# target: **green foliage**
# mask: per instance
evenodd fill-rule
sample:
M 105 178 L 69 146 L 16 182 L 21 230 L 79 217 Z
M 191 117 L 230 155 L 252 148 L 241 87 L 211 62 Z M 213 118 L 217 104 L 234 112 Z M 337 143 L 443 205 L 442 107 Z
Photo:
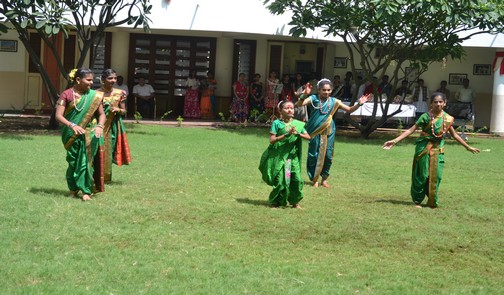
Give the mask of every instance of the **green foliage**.
M 140 112 L 136 111 L 134 114 L 134 116 L 136 123 L 140 123 L 140 122 L 143 118 L 143 117 Z
M 250 118 L 250 121 L 254 122 L 257 124 L 261 123 L 265 123 L 269 118 L 264 110 L 261 114 L 258 109 L 255 108 L 251 110 L 249 120 Z
M 45 105 L 46 104 L 42 102 L 39 107 L 35 109 L 35 114 L 37 115 L 41 115 L 43 113 L 43 109 Z
M 117 0 L 94 0 L 90 1 L 72 0 L 52 0 L 48 1 L 36 0 L 24 0 L 22 1 L 0 1 L 0 20 L 8 22 L 15 28 L 21 41 L 30 55 L 31 60 L 41 69 L 40 73 L 49 93 L 53 108 L 58 97 L 58 92 L 55 87 L 37 52 L 34 51 L 28 39 L 30 33 L 34 30 L 40 35 L 57 62 L 61 75 L 68 80 L 68 73 L 63 63 L 63 59 L 59 50 L 58 39 L 50 37 L 61 33 L 67 38 L 70 31 L 75 32 L 77 37 L 78 53 L 79 59 L 74 68 L 79 68 L 83 66 L 90 50 L 94 44 L 98 44 L 107 28 L 129 24 L 136 28 L 142 26 L 146 32 L 150 31 L 149 25 L 151 21 L 148 16 L 151 12 L 150 0 L 133 0 L 129 1 Z M 3 22 L 0 26 L 0 32 L 6 33 L 7 27 Z M 94 58 L 91 58 L 90 68 L 93 68 Z
M 378 77 L 378 82 L 387 71 L 393 70 L 390 80 L 395 90 L 399 81 L 405 78 L 405 66 L 415 66 L 420 73 L 425 72 L 431 63 L 441 61 L 447 57 L 454 59 L 462 59 L 465 53 L 460 43 L 476 34 L 487 32 L 491 33 L 502 32 L 504 25 L 504 2 L 499 0 L 465 0 L 457 1 L 435 0 L 392 0 L 388 1 L 378 0 L 355 1 L 351 0 L 309 0 L 305 1 L 279 0 L 265 0 L 264 3 L 273 14 L 293 13 L 290 33 L 294 36 L 304 36 L 308 30 L 320 29 L 328 35 L 341 37 L 350 53 L 349 62 L 356 78 L 355 68 L 363 69 L 365 75 L 364 80 L 372 80 L 372 77 Z M 371 117 L 368 124 L 360 125 L 349 117 L 345 118 L 366 137 L 383 123 L 378 119 Z M 382 50 L 383 54 L 375 58 L 376 49 Z M 378 100 L 377 85 L 375 81 L 375 100 Z M 392 103 L 389 99 L 386 104 Z M 353 58 L 358 55 L 360 59 Z
M 172 110 L 170 110 L 166 112 L 160 117 L 160 121 L 163 121 L 171 112 L 172 114 Z
M 458 132 L 473 133 L 487 133 L 489 129 L 488 128 L 487 126 L 479 127 L 481 128 L 476 129 L 471 125 L 466 125 L 465 127 L 461 125 L 462 126 L 458 126 L 454 129 Z
M 182 127 L 183 120 L 184 120 L 182 116 L 179 115 L 176 120 L 177 120 L 177 127 Z

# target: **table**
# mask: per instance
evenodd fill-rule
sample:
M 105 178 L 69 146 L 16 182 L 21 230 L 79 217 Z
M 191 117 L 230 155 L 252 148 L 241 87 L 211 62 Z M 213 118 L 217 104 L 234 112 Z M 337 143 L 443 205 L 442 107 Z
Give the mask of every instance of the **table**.
M 387 114 L 391 114 L 396 111 L 401 107 L 401 111 L 393 116 L 399 118 L 411 118 L 416 116 L 416 107 L 411 104 L 404 104 L 401 106 L 400 104 L 396 104 L 390 103 Z M 354 116 L 371 116 L 374 108 L 374 103 L 370 102 L 364 104 L 357 110 L 350 115 Z M 381 107 L 378 102 L 377 106 L 376 117 L 382 117 L 383 113 Z M 343 102 L 345 104 L 349 106 L 350 102 Z

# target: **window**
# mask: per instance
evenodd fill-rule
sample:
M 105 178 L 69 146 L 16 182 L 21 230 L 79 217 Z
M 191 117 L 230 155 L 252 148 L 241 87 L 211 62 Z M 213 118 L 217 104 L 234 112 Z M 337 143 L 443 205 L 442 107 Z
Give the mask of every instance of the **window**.
M 153 86 L 156 94 L 157 111 L 160 115 L 171 110 L 173 116 L 183 115 L 183 102 L 185 94 L 185 85 L 190 69 L 196 69 L 198 76 L 203 77 L 210 70 L 214 70 L 215 64 L 215 53 L 216 43 L 215 38 L 200 38 L 160 35 L 132 34 L 130 40 L 130 51 L 128 80 L 128 85 L 131 89 L 138 81 L 139 76 L 145 77 L 146 81 Z M 131 106 L 129 109 L 134 110 Z

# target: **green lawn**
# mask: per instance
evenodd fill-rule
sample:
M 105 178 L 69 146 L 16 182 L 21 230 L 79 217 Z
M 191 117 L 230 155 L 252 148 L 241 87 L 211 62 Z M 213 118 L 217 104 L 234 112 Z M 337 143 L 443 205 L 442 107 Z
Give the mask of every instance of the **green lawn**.
M 128 123 L 127 128 L 133 159 L 132 165 L 113 169 L 113 182 L 90 203 L 66 197 L 65 152 L 58 134 L 30 135 L 0 134 L 0 278 L 0 294 L 504 294 L 504 288 L 504 186 L 503 182 L 504 140 L 471 137 L 471 144 L 487 151 L 475 156 L 451 140 L 446 146 L 444 178 L 440 190 L 440 207 L 434 210 L 414 208 L 408 194 L 414 139 L 406 140 L 388 152 L 380 146 L 394 135 L 374 135 L 368 140 L 338 134 L 329 189 L 305 186 L 301 210 L 287 208 L 277 210 L 266 207 L 270 187 L 263 183 L 257 168 L 260 156 L 268 144 L 268 129 L 216 129 L 155 126 Z

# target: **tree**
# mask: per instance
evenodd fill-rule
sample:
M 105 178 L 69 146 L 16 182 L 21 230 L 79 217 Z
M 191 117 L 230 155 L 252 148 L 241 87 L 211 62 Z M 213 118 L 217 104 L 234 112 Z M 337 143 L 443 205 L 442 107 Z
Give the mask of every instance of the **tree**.
M 29 38 L 30 31 L 36 31 L 50 50 L 56 61 L 61 74 L 69 83 L 68 69 L 65 69 L 57 47 L 57 35 L 62 34 L 67 39 L 70 31 L 75 31 L 77 39 L 79 58 L 74 67 L 78 68 L 83 67 L 86 58 L 91 48 L 99 44 L 107 28 L 119 26 L 124 24 L 133 25 L 133 27 L 143 26 L 145 31 L 149 31 L 149 15 L 152 7 L 149 0 L 88 0 L 84 1 L 78 0 L 0 0 L 0 34 L 7 32 L 8 26 L 3 22 L 8 21 L 18 33 L 20 41 L 26 49 L 31 60 L 37 67 L 50 98 L 51 104 L 54 110 L 59 94 L 52 81 L 40 58 L 30 44 Z M 57 126 L 53 115 L 49 124 L 53 127 Z M 91 69 L 95 59 L 91 58 Z
M 456 1 L 442 0 L 363 0 L 265 0 L 264 3 L 272 14 L 283 14 L 289 11 L 293 14 L 290 33 L 294 36 L 305 36 L 308 30 L 321 29 L 328 35 L 341 37 L 350 54 L 349 59 L 351 68 L 356 78 L 355 68 L 362 68 L 365 75 L 364 79 L 370 80 L 375 76 L 379 82 L 387 71 L 393 71 L 390 80 L 396 90 L 398 82 L 406 77 L 405 66 L 415 66 L 420 74 L 426 71 L 431 63 L 445 60 L 449 56 L 453 59 L 460 59 L 465 56 L 461 43 L 477 34 L 486 33 L 494 33 L 502 30 L 504 17 L 504 3 L 499 0 L 460 0 Z M 389 97 L 383 103 L 377 93 L 377 82 L 374 80 L 374 111 L 368 122 L 360 124 L 345 114 L 345 119 L 353 126 L 359 129 L 363 137 L 367 138 L 372 132 L 385 123 L 387 119 L 400 111 L 388 114 L 388 109 L 393 97 Z M 379 107 L 387 116 L 375 117 Z M 376 57 L 372 54 L 377 48 L 381 53 Z M 351 104 L 356 102 L 355 92 Z M 400 104 L 404 103 L 404 97 Z M 360 61 L 356 57 L 360 57 Z

